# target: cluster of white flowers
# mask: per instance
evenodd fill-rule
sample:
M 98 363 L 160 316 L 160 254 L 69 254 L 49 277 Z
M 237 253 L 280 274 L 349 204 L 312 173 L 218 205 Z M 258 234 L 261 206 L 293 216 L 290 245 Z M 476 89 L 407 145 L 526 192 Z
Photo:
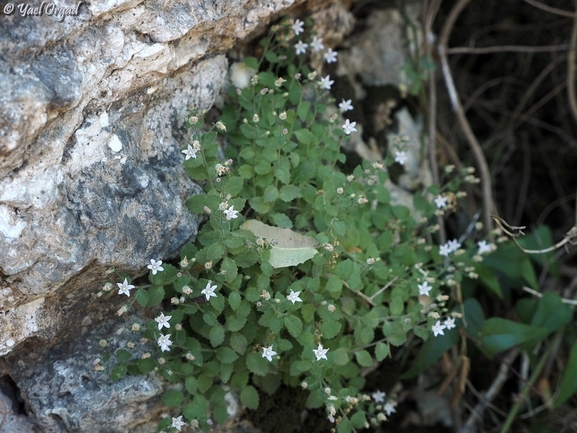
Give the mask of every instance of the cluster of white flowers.
M 331 48 L 329 48 L 323 53 L 323 57 L 327 64 L 334 63 L 337 61 L 338 52 L 335 51 Z M 323 39 L 317 36 L 314 36 L 312 41 L 310 42 L 310 46 L 314 52 L 321 52 L 324 48 Z M 301 40 L 298 40 L 294 47 L 297 55 L 306 54 L 306 51 L 309 46 L 309 44 L 305 43 Z M 297 19 L 292 25 L 291 27 L 297 37 L 304 32 L 304 23 L 300 20 Z
M 439 253 L 443 256 L 447 257 L 452 253 L 458 250 L 461 246 L 461 244 L 455 239 L 453 239 L 442 245 L 440 247 Z
M 449 330 L 454 328 L 456 327 L 454 318 L 450 317 L 451 318 L 448 318 L 441 324 L 440 320 L 437 320 L 435 324 L 431 327 L 431 329 L 435 337 L 439 335 L 444 335 L 444 331 L 445 329 Z

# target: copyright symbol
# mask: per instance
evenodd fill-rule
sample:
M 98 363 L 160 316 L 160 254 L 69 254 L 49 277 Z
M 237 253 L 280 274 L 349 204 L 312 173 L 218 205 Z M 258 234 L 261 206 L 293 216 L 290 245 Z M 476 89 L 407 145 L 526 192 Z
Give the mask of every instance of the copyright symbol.
M 5 5 L 3 10 L 6 15 L 10 15 L 14 10 L 14 5 L 11 3 L 9 3 Z

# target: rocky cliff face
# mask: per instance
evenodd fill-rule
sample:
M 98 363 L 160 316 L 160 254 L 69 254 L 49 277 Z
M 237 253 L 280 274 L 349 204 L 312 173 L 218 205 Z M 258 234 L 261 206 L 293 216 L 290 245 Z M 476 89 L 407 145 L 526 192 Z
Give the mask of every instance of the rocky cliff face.
M 114 312 L 118 307 L 95 297 L 111 266 L 134 275 L 142 274 L 150 258 L 168 260 L 197 233 L 198 221 L 183 205 L 187 197 L 199 191 L 182 170 L 180 150 L 188 140 L 183 126 L 189 103 L 206 110 L 212 106 L 226 81 L 228 62 L 224 52 L 303 0 L 193 0 L 107 0 L 81 4 L 64 0 L 38 11 L 18 2 L 12 12 L 5 7 L 0 19 L 0 316 L 0 420 L 0 432 L 105 432 L 152 431 L 162 407 L 155 398 L 162 388 L 156 378 L 131 377 L 111 384 L 105 374 L 94 371 L 93 362 L 102 353 L 97 340 L 118 330 Z

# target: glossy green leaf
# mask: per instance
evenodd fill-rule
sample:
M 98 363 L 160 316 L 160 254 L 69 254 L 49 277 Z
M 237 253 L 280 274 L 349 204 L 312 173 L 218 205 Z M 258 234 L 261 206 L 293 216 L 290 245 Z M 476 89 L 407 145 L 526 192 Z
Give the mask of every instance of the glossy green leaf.
M 572 346 L 568 362 L 565 368 L 555 403 L 553 407 L 558 407 L 560 406 L 577 393 L 577 341 Z
M 162 395 L 161 399 L 163 403 L 167 406 L 172 408 L 179 407 L 182 403 L 184 400 L 184 396 L 181 391 L 175 390 L 169 390 Z
M 486 320 L 483 324 L 481 332 L 481 337 L 482 347 L 488 354 L 493 355 L 502 352 L 527 341 L 541 339 L 548 335 L 549 331 L 545 328 L 527 325 L 501 318 L 491 318 Z
M 401 378 L 406 379 L 411 378 L 416 376 L 439 360 L 442 355 L 453 347 L 459 341 L 459 335 L 456 329 L 448 331 L 445 330 L 445 335 L 440 335 L 436 337 L 431 336 L 423 345 L 419 351 L 417 357 L 412 362 L 410 367 L 406 372 L 402 374 Z

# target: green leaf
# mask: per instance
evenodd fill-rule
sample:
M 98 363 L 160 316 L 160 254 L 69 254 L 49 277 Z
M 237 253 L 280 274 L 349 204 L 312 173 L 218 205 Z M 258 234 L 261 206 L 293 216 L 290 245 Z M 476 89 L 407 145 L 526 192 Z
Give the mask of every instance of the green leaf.
M 397 295 L 393 296 L 390 305 L 390 313 L 393 315 L 401 315 L 404 310 L 404 302 L 402 297 Z
M 548 291 L 537 301 L 537 308 L 530 323 L 532 326 L 536 326 L 548 329 L 550 333 L 553 332 L 572 321 L 573 317 L 573 313 L 570 307 L 562 302 L 561 298 L 554 292 Z
M 229 257 L 225 257 L 222 262 L 221 265 L 221 271 L 224 271 L 225 275 L 226 282 L 230 284 L 235 279 L 238 274 L 238 269 L 236 264 L 233 259 Z
M 407 339 L 406 335 L 406 331 L 404 331 L 402 326 L 400 322 L 395 322 L 385 321 L 382 328 L 383 333 L 387 338 L 388 342 L 394 346 L 400 346 L 405 343 L 406 339 Z
M 220 242 L 216 243 L 214 243 L 208 247 L 206 249 L 206 260 L 209 261 L 216 261 L 222 258 L 226 250 L 224 244 Z
M 335 274 L 343 279 L 347 278 L 353 273 L 355 269 L 355 265 L 354 264 L 349 258 L 345 260 L 338 263 L 334 270 Z
M 244 335 L 236 332 L 231 334 L 230 339 L 230 345 L 233 350 L 242 355 L 245 353 L 247 346 L 248 345 L 247 340 Z
M 138 369 L 141 373 L 148 373 L 154 370 L 157 366 L 157 361 L 152 358 L 147 358 L 145 359 L 141 359 L 137 361 L 137 365 Z
M 411 363 L 411 367 L 406 372 L 402 374 L 401 378 L 406 379 L 414 377 L 435 363 L 442 355 L 453 347 L 459 340 L 458 330 L 454 329 L 449 331 L 445 331 L 445 335 L 441 335 L 429 338 L 423 345 L 419 351 L 415 360 Z
M 238 359 L 238 355 L 231 348 L 225 347 L 220 347 L 216 352 L 216 356 L 219 361 L 224 364 L 229 364 L 233 362 L 237 359 Z
M 148 296 L 149 298 L 147 303 L 147 307 L 152 307 L 157 305 L 161 303 L 164 298 L 165 292 L 164 287 L 160 286 L 152 286 L 148 291 Z
M 116 358 L 121 361 L 125 361 L 129 360 L 132 356 L 130 352 L 124 349 L 121 349 L 116 352 Z
M 270 203 L 275 201 L 279 196 L 279 192 L 275 186 L 273 185 L 269 185 L 264 191 L 263 196 L 263 200 L 266 202 Z
M 503 296 L 499 281 L 496 274 L 494 269 L 481 263 L 477 263 L 475 267 L 476 272 L 479 276 L 479 280 L 488 288 L 501 299 L 503 299 Z
M 258 62 L 257 58 L 253 57 L 247 57 L 243 60 L 245 64 L 245 65 L 255 70 L 258 70 Z M 262 40 L 261 43 L 262 45 Z
M 241 296 L 239 292 L 234 291 L 230 293 L 228 300 L 230 306 L 233 311 L 236 311 L 239 306 L 240 306 L 241 300 Z
M 342 325 L 341 322 L 334 320 L 324 320 L 320 327 L 320 330 L 322 334 L 324 339 L 331 339 L 335 337 L 340 333 Z
M 359 429 L 364 428 L 364 427 L 367 422 L 365 415 L 365 413 L 361 411 L 357 411 L 351 418 L 351 422 L 354 428 L 358 428 Z
M 119 364 L 113 368 L 111 372 L 110 377 L 112 381 L 117 381 L 119 380 L 126 375 L 127 371 L 127 366 L 124 364 Z
M 196 393 L 191 404 L 189 404 L 183 407 L 183 413 L 186 418 L 190 420 L 195 419 L 205 419 L 209 411 L 209 405 L 207 400 L 202 394 Z
M 328 280 L 325 287 L 328 292 L 333 293 L 339 293 L 342 289 L 342 279 L 336 275 L 332 275 Z
M 240 396 L 242 404 L 246 407 L 250 409 L 256 410 L 259 405 L 259 397 L 258 393 L 254 387 L 250 385 L 248 385 L 241 390 Z
M 349 358 L 348 351 L 344 348 L 340 347 L 333 352 L 333 359 L 335 364 L 340 366 L 345 365 L 349 362 Z
M 353 428 L 350 420 L 346 417 L 344 417 L 339 424 L 337 430 L 338 433 L 351 433 Z
M 389 346 L 386 344 L 382 342 L 378 342 L 376 345 L 375 350 L 375 354 L 377 361 L 381 362 L 384 359 L 389 355 L 390 351 Z
M 296 338 L 301 334 L 302 330 L 302 324 L 301 320 L 297 317 L 293 315 L 289 315 L 284 317 L 284 324 L 287 329 L 289 333 L 292 337 Z
M 309 130 L 307 129 L 301 129 L 293 132 L 295 136 L 299 142 L 305 145 L 314 143 L 316 139 L 315 135 Z
M 146 304 L 148 304 L 148 293 L 143 289 L 138 289 L 136 292 L 136 302 L 138 302 L 139 303 L 141 307 L 146 307 Z
M 247 319 L 246 317 L 241 317 L 237 315 L 231 315 L 227 317 L 226 321 L 225 326 L 228 331 L 235 332 L 239 331 L 245 326 Z
M 277 226 L 283 228 L 285 228 L 289 229 L 293 227 L 293 224 L 289 217 L 284 214 L 276 213 L 270 216 L 271 221 Z
M 189 394 L 194 395 L 196 394 L 197 390 L 197 382 L 196 378 L 192 376 L 188 376 L 185 381 L 185 387 Z
M 301 194 L 300 188 L 295 185 L 292 185 L 288 184 L 290 185 L 285 185 L 281 187 L 279 194 L 279 198 L 285 202 L 289 202 L 300 196 Z
M 492 355 L 502 352 L 527 341 L 534 340 L 540 340 L 549 334 L 548 330 L 544 328 L 533 326 L 523 324 L 500 318 L 489 318 L 483 324 L 481 334 L 482 348 Z
M 310 102 L 306 101 L 302 101 L 304 102 L 301 102 L 297 109 L 297 114 L 299 118 L 302 122 L 305 122 L 309 114 L 310 110 Z
M 572 347 L 566 367 L 563 376 L 554 406 L 556 408 L 565 403 L 570 397 L 574 396 L 577 391 L 577 342 L 575 342 Z
M 355 357 L 359 365 L 363 367 L 369 367 L 373 365 L 373 361 L 371 356 L 368 351 L 364 350 L 359 351 L 355 352 Z
M 210 342 L 213 347 L 216 347 L 220 345 L 224 340 L 224 333 L 225 335 L 224 329 L 222 326 L 218 325 L 219 326 L 212 327 L 210 331 L 209 332 L 209 336 Z
M 268 373 L 269 363 L 266 359 L 262 357 L 262 352 L 256 353 L 248 353 L 246 356 L 246 365 L 249 371 L 256 375 L 260 376 L 264 376 Z
M 175 390 L 170 390 L 168 391 L 162 395 L 161 399 L 163 403 L 167 406 L 172 408 L 179 407 L 182 403 L 184 400 L 184 396 L 181 391 Z
M 255 211 L 256 212 L 260 214 L 264 214 L 268 212 L 269 211 L 271 207 L 270 203 L 265 203 L 263 198 L 261 197 L 253 197 L 253 198 L 249 200 L 249 204 Z

